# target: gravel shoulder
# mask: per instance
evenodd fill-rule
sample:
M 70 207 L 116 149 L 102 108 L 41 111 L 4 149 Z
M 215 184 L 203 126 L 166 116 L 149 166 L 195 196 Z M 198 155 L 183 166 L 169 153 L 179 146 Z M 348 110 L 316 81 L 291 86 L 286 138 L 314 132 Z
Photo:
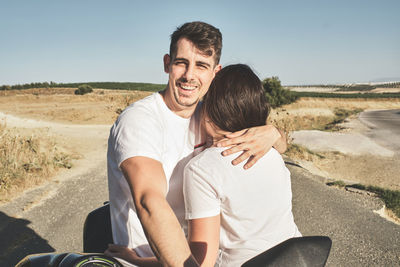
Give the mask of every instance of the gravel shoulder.
M 339 132 L 327 132 L 311 130 L 307 131 L 297 131 L 292 133 L 293 142 L 306 147 L 311 150 L 326 156 L 325 158 L 312 162 L 300 162 L 298 163 L 313 173 L 319 175 L 336 180 L 340 180 L 378 186 L 391 189 L 400 190 L 400 180 L 399 176 L 400 170 L 400 150 L 396 148 L 400 145 L 400 140 L 396 131 L 383 128 L 385 126 L 377 126 L 368 122 L 364 118 L 370 112 L 363 112 L 359 117 L 349 120 L 341 125 L 345 129 Z M 394 124 L 391 120 L 389 123 Z

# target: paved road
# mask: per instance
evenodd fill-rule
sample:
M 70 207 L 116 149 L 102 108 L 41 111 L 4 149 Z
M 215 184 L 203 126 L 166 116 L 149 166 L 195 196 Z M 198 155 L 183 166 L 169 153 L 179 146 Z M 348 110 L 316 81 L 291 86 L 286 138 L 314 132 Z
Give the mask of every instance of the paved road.
M 395 110 L 382 110 L 363 112 L 360 114 L 359 119 L 368 126 L 370 127 L 370 131 L 366 135 L 371 138 L 379 144 L 393 151 L 397 151 L 399 154 L 400 148 L 400 108 Z
M 293 207 L 296 221 L 301 232 L 305 235 L 329 235 L 333 241 L 333 247 L 327 266 L 400 266 L 400 226 L 385 220 L 372 211 L 382 207 L 381 202 L 373 198 L 328 187 L 315 176 L 298 167 L 288 165 L 292 173 Z M 14 266 L 16 262 L 27 254 L 45 252 L 82 251 L 82 227 L 85 216 L 88 212 L 101 204 L 108 199 L 105 172 L 105 160 L 102 160 L 93 168 L 59 183 L 50 183 L 46 186 L 32 191 L 19 200 L 4 206 L 0 207 L 0 266 Z M 29 206 L 29 201 L 54 190 L 42 204 L 23 211 L 24 207 Z
M 353 193 L 327 186 L 305 170 L 297 167 L 289 167 L 292 174 L 293 206 L 293 210 L 296 222 L 303 235 L 326 235 L 332 238 L 333 245 L 327 266 L 400 266 L 400 226 L 385 220 L 372 211 L 382 208 L 383 204 L 380 200 L 369 196 Z
M 59 182 L 52 182 L 29 192 L 22 197 L 11 203 L 0 207 L 0 267 L 13 266 L 27 254 L 50 252 L 77 252 L 82 251 L 82 232 L 84 220 L 87 214 L 92 210 L 102 205 L 103 202 L 108 200 L 107 182 L 106 175 L 106 164 L 105 159 L 98 161 L 95 166 L 69 178 Z M 37 201 L 40 201 L 40 205 L 28 208 Z

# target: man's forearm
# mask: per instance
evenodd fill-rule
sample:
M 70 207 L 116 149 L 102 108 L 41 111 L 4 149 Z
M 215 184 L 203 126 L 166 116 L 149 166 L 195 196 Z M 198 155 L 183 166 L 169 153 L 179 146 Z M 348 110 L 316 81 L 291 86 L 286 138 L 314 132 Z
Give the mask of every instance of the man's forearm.
M 153 251 L 163 266 L 199 266 L 197 265 L 185 265 L 185 262 L 190 262 L 191 253 L 184 234 L 178 221 L 172 210 L 163 196 L 151 195 L 151 194 L 142 198 L 137 208 L 138 214 L 149 243 L 153 250 Z
M 139 218 L 149 243 L 155 255 L 163 266 L 184 266 L 184 262 L 192 256 L 182 229 L 172 209 L 167 202 L 165 197 L 167 193 L 167 180 L 160 162 L 146 157 L 134 157 L 126 160 L 121 163 L 121 168 L 129 185 L 131 191 L 137 214 Z
M 277 139 L 273 146 L 279 153 L 283 154 L 287 149 L 287 141 L 285 133 L 281 130 L 277 128 L 277 129 L 280 134 L 280 138 Z

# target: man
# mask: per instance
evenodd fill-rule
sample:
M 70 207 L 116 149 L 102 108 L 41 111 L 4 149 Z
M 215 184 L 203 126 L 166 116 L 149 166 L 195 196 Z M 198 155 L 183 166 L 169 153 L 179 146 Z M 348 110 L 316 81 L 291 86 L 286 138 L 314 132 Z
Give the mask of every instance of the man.
M 185 228 L 183 196 L 182 192 L 183 168 L 201 146 L 204 141 L 200 126 L 198 103 L 207 91 L 210 84 L 215 75 L 221 68 L 219 62 L 222 46 L 222 37 L 220 31 L 211 25 L 201 22 L 185 23 L 171 35 L 170 53 L 164 56 L 164 71 L 169 74 L 169 81 L 166 89 L 134 103 L 121 114 L 111 129 L 108 147 L 108 174 L 112 227 L 114 243 L 133 248 L 138 256 L 143 257 L 156 256 L 160 263 L 166 266 L 181 266 L 193 260 L 181 226 Z M 233 147 L 224 152 L 226 155 L 240 151 L 244 151 L 240 157 L 234 160 L 234 165 L 248 158 L 250 159 L 246 166 L 250 167 L 274 145 L 279 151 L 286 150 L 286 141 L 275 127 L 270 126 L 249 129 L 246 133 L 241 132 L 233 134 L 232 139 L 224 141 L 220 145 Z

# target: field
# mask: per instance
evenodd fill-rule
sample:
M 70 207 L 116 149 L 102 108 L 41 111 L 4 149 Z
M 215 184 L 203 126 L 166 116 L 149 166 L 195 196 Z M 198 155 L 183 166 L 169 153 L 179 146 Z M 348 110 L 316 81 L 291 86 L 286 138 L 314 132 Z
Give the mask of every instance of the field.
M 36 89 L 0 91 L 0 203 L 8 200 L 18 195 L 22 191 L 38 185 L 50 179 L 61 171 L 69 171 L 86 159 L 99 156 L 105 158 L 106 142 L 110 126 L 115 120 L 120 112 L 129 104 L 150 94 L 150 92 L 134 91 L 100 90 L 95 89 L 93 93 L 84 96 L 74 94 L 75 88 L 55 88 L 51 89 Z
M 25 144 L 24 149 L 33 150 L 28 145 L 40 147 L 38 150 L 45 159 L 39 163 L 29 163 L 26 158 L 34 158 L 23 151 L 15 154 L 11 159 L 11 153 L 7 152 L 1 156 L 7 158 L 7 162 L 16 162 L 20 159 L 22 168 L 16 176 L 28 179 L 2 179 L 3 184 L 0 188 L 3 202 L 13 197 L 21 190 L 45 181 L 61 170 L 71 168 L 83 158 L 87 158 L 89 153 L 95 151 L 105 156 L 105 146 L 109 128 L 122 110 L 129 104 L 150 94 L 152 92 L 95 89 L 93 93 L 85 95 L 74 95 L 75 88 L 51 88 L 49 89 L 33 89 L 0 91 L 0 113 L 8 115 L 8 121 L 1 122 L 1 135 L 11 138 L 20 138 L 14 143 Z M 288 137 L 290 143 L 290 132 L 303 129 L 317 129 L 327 131 L 350 131 L 340 126 L 342 122 L 356 116 L 359 111 L 371 109 L 391 109 L 400 108 L 400 99 L 347 99 L 325 98 L 301 98 L 295 103 L 273 110 L 270 118 L 271 122 L 289 133 Z M 339 180 L 348 180 L 400 190 L 400 181 L 394 178 L 400 169 L 390 168 L 400 164 L 393 164 L 393 159 L 373 157 L 369 155 L 359 156 L 346 155 L 339 152 L 331 152 L 317 153 L 292 144 L 286 155 L 311 171 L 315 173 Z M 1 145 L 10 149 L 10 141 Z M 29 118 L 35 126 L 28 126 Z M 25 159 L 19 155 L 26 155 Z
M 287 132 L 299 130 L 308 130 L 312 129 L 325 130 L 326 126 L 327 125 L 341 118 L 345 118 L 352 114 L 355 114 L 361 111 L 366 110 L 391 109 L 398 109 L 400 106 L 400 99 L 363 99 L 321 98 L 314 98 L 309 97 L 305 98 L 301 98 L 294 103 L 276 109 L 271 112 L 270 119 L 272 123 L 276 124 Z
M 363 132 L 365 126 L 356 123 L 356 117 L 358 112 L 365 110 L 392 109 L 400 109 L 400 99 L 346 99 L 324 98 L 302 98 L 296 102 L 273 111 L 271 115 L 271 121 L 289 133 L 288 138 L 291 143 L 291 132 L 301 130 L 312 130 L 314 129 L 333 132 L 352 133 Z M 292 145 L 286 153 L 289 157 L 316 174 L 333 179 L 351 181 L 357 182 L 368 185 L 373 185 L 396 190 L 400 190 L 400 182 L 398 175 L 400 168 L 399 159 L 395 157 L 389 157 L 375 156 L 372 154 L 354 155 L 342 153 L 339 150 L 335 152 L 316 152 L 300 146 Z M 346 125 L 351 122 L 357 126 L 351 129 Z
M 120 112 L 129 104 L 150 94 L 152 92 L 141 91 L 109 90 L 95 89 L 93 93 L 85 95 L 74 95 L 75 88 L 50 88 L 48 89 L 30 89 L 22 90 L 0 91 L 0 111 L 27 118 L 64 123 L 81 124 L 112 124 Z

